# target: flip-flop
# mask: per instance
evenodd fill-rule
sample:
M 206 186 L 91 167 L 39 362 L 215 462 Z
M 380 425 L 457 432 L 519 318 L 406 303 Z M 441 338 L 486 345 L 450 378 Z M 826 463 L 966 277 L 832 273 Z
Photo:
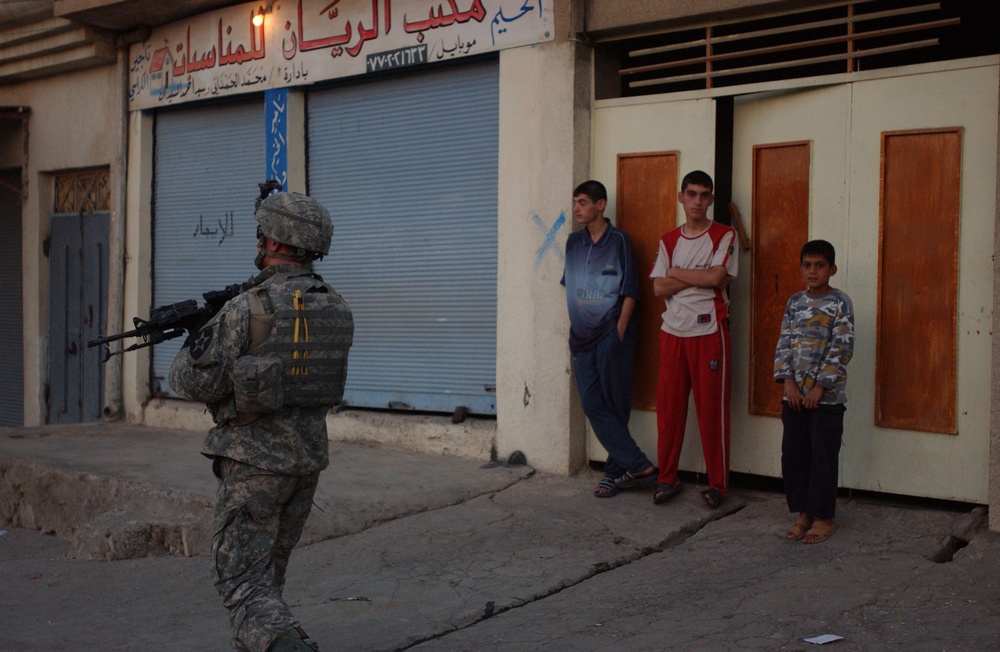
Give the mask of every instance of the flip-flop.
M 713 509 L 717 508 L 722 504 L 724 497 L 719 491 L 713 488 L 709 488 L 701 492 L 702 496 L 708 505 Z
M 627 471 L 615 480 L 615 483 L 620 490 L 625 490 L 640 487 L 648 486 L 655 483 L 659 472 L 657 467 L 653 466 L 649 472 L 643 475 L 637 476 Z
M 654 504 L 662 504 L 669 501 L 682 491 L 683 485 L 679 482 L 674 484 L 664 483 L 659 483 L 653 497 Z
M 602 498 L 609 498 L 615 496 L 619 492 L 619 488 L 616 483 L 614 478 L 608 477 L 604 477 L 598 484 L 594 491 L 595 497 Z
M 836 523 L 825 523 L 817 519 L 803 537 L 802 542 L 808 545 L 821 543 L 833 535 L 837 528 Z M 807 540 L 811 537 L 815 537 L 815 540 Z
M 792 526 L 784 535 L 789 541 L 799 541 L 804 538 L 815 520 L 807 516 L 800 515 Z

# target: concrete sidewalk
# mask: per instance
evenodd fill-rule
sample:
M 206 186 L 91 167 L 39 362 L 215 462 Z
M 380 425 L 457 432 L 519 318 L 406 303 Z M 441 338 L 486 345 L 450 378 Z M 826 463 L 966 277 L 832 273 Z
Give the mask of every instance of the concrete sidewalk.
M 669 505 L 653 506 L 650 490 L 626 492 L 612 499 L 594 499 L 591 492 L 600 475 L 589 471 L 570 479 L 540 475 L 525 467 L 491 467 L 468 459 L 332 444 L 330 468 L 325 472 L 304 541 L 292 556 L 285 598 L 323 650 L 595 650 L 621 646 L 637 650 L 804 650 L 816 647 L 802 639 L 826 633 L 844 638 L 825 647 L 834 650 L 983 650 L 1000 646 L 1000 540 L 983 532 L 983 512 L 955 506 L 916 506 L 871 499 L 842 500 L 838 507 L 839 533 L 816 547 L 786 542 L 780 535 L 792 521 L 779 494 L 735 489 L 721 510 L 709 511 L 692 485 Z M 215 482 L 199 450 L 202 434 L 115 425 L 0 430 L 0 518 L 14 524 L 0 538 L 0 650 L 225 650 L 228 645 L 228 618 L 210 582 L 204 556 Z

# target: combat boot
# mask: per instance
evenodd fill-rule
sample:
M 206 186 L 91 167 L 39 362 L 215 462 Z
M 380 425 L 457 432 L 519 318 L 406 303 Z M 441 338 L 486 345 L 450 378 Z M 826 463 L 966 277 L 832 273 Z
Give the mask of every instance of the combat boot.
M 318 652 L 319 648 L 317 643 L 311 639 L 301 627 L 295 627 L 284 632 L 276 638 L 268 648 L 267 652 Z

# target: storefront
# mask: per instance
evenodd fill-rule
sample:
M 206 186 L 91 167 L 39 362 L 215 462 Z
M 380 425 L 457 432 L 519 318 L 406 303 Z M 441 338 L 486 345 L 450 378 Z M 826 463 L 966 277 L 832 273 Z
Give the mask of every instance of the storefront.
M 315 266 L 351 303 L 358 327 L 344 404 L 354 407 L 492 416 L 496 414 L 497 175 L 499 92 L 498 50 L 551 38 L 552 12 L 541 5 L 490 3 L 491 16 L 478 1 L 465 11 L 432 8 L 429 19 L 414 19 L 427 5 L 415 2 L 356 4 L 326 13 L 321 2 L 304 1 L 265 10 L 256 4 L 230 7 L 162 27 L 131 49 L 131 108 L 153 122 L 152 169 L 152 305 L 167 305 L 245 279 L 250 274 L 254 240 L 252 202 L 258 182 L 277 177 L 285 189 L 307 192 L 332 210 L 335 230 L 331 254 Z M 164 378 L 181 342 L 159 344 L 152 353 L 150 394 L 173 396 Z

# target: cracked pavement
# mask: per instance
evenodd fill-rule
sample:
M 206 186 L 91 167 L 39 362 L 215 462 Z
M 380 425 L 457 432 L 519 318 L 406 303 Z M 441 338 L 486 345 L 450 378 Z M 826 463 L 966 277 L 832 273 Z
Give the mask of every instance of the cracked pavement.
M 692 484 L 669 505 L 653 506 L 651 489 L 625 492 L 609 500 L 591 497 L 600 474 L 589 470 L 569 479 L 530 473 L 530 469 L 483 469 L 478 461 L 335 444 L 331 469 L 326 472 L 313 540 L 292 555 L 285 597 L 322 650 L 600 650 L 620 646 L 641 650 L 812 650 L 804 638 L 831 633 L 844 638 L 825 647 L 834 650 L 995 650 L 1000 639 L 1000 536 L 981 531 L 982 513 L 966 506 L 864 497 L 838 502 L 839 531 L 825 543 L 811 546 L 785 541 L 781 535 L 793 521 L 780 494 L 736 488 L 720 510 L 709 510 Z M 7 526 L 0 540 L 0 650 L 227 650 L 228 618 L 210 583 L 206 557 L 161 556 L 105 561 L 72 558 L 71 542 L 28 529 Z M 204 495 L 207 462 L 197 468 L 177 471 L 174 490 Z M 61 462 L 0 443 L 0 470 L 12 468 L 11 458 L 58 467 Z M 104 453 L 89 442 L 73 456 L 77 476 L 81 458 L 101 459 Z M 97 461 L 86 471 L 130 477 L 127 468 L 104 468 Z M 170 439 L 147 453 L 155 457 L 177 443 Z M 935 554 L 953 561 L 934 563 Z

